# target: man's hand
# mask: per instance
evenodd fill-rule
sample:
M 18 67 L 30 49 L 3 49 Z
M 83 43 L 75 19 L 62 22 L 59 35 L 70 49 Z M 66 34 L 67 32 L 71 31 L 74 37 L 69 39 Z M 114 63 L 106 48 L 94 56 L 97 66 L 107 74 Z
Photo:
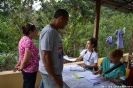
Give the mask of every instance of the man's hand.
M 59 87 L 57 88 L 63 88 L 63 82 L 58 76 L 54 78 L 53 79 L 54 83 Z

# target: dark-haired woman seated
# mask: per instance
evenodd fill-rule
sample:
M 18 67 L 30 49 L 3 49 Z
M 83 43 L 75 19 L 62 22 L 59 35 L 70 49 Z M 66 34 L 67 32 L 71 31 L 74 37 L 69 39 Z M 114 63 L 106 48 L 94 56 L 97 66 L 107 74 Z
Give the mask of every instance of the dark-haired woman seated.
M 75 60 L 77 61 L 81 61 L 79 60 L 83 59 L 84 63 L 82 66 L 86 69 L 91 70 L 94 68 L 97 68 L 98 59 L 98 55 L 97 54 L 94 50 L 95 47 L 97 47 L 97 39 L 93 38 L 91 38 L 87 41 L 86 46 L 87 49 L 84 49 L 80 54 L 80 56 Z

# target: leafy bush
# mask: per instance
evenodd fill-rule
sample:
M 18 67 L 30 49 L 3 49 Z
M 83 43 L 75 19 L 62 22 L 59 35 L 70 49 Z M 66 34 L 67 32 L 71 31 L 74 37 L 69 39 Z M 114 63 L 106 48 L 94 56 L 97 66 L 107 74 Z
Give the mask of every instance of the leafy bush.
M 22 35 L 19 30 L 21 26 L 25 25 L 28 22 L 35 24 L 40 32 L 44 26 L 50 22 L 56 9 L 62 8 L 67 10 L 69 13 L 69 20 L 68 24 L 65 29 L 59 31 L 61 32 L 64 49 L 64 54 L 66 54 L 71 57 L 78 57 L 80 52 L 81 51 L 79 51 L 81 47 L 85 48 L 86 41 L 90 38 L 93 37 L 94 23 L 94 14 L 95 4 L 86 0 L 63 0 L 58 2 L 58 3 L 53 0 L 49 0 L 52 2 L 43 2 L 43 0 L 41 0 L 42 4 L 42 8 L 38 11 L 34 11 L 31 6 L 29 6 L 32 2 L 29 1 L 29 3 L 22 2 L 19 0 L 14 1 L 12 0 L 8 0 L 8 3 L 10 8 L 9 9 L 8 8 L 7 9 L 8 5 L 4 5 L 2 6 L 6 6 L 3 11 L 7 10 L 5 13 L 6 14 L 8 10 L 8 12 L 8 14 L 9 15 L 4 15 L 0 14 L 0 53 L 12 53 L 12 51 L 16 53 L 18 52 L 17 48 L 18 42 Z M 98 53 L 99 57 L 103 57 L 107 55 L 111 51 L 116 48 L 116 44 L 115 43 L 117 39 L 116 40 L 116 35 L 114 35 L 114 31 L 118 29 L 123 29 L 123 27 L 126 27 L 126 32 L 124 36 L 123 35 L 124 48 L 123 50 L 126 54 L 129 50 L 130 40 L 131 36 L 131 32 L 133 28 L 132 24 L 133 22 L 133 14 L 131 13 L 124 13 L 109 9 L 102 6 L 101 9 L 100 22 L 98 40 Z M 16 63 L 16 61 L 12 55 L 4 55 L 0 56 L 0 68 L 11 69 L 13 68 L 14 63 Z M 113 36 L 114 40 L 114 45 L 115 46 L 111 47 L 105 42 L 108 36 Z M 39 45 L 38 39 L 37 37 L 34 41 L 37 46 Z
M 4 55 L 6 54 L 0 56 L 0 71 L 10 70 L 13 69 L 17 61 L 15 58 L 16 55 L 12 55 L 14 54 L 10 55 L 12 54 Z

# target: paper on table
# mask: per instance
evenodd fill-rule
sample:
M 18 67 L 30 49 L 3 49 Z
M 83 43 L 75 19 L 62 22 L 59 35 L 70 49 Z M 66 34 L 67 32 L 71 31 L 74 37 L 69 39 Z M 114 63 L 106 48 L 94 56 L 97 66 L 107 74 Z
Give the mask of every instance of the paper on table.
M 93 85 L 98 84 L 103 81 L 101 79 L 102 76 L 100 75 L 94 75 L 91 73 L 90 75 L 85 77 L 88 81 L 92 83 Z
M 111 88 L 115 88 L 117 87 L 113 87 L 114 86 L 117 86 L 115 84 L 109 81 L 103 81 L 99 83 L 103 86 L 112 86 Z
M 70 68 L 73 67 L 78 67 L 78 65 L 76 64 L 72 65 L 64 66 L 63 68 L 63 72 L 66 72 L 64 73 L 69 72 L 70 72 Z
M 70 71 L 85 71 L 85 69 L 84 68 L 80 66 L 75 66 L 77 67 L 70 67 Z
M 65 83 L 63 83 L 63 88 L 71 88 Z
M 71 59 L 66 55 L 62 57 L 65 58 L 63 59 L 70 61 L 76 61 L 77 58 L 71 58 Z
M 83 78 L 90 75 L 92 73 L 90 71 L 87 71 L 83 72 L 76 72 L 72 74 L 77 78 Z

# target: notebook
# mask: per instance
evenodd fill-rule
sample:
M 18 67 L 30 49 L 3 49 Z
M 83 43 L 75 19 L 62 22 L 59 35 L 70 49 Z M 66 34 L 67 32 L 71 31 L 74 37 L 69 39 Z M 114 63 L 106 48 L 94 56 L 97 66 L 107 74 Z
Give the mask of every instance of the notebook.
M 92 73 L 89 71 L 86 71 L 82 72 L 74 72 L 73 75 L 75 78 L 83 78 L 90 75 Z

